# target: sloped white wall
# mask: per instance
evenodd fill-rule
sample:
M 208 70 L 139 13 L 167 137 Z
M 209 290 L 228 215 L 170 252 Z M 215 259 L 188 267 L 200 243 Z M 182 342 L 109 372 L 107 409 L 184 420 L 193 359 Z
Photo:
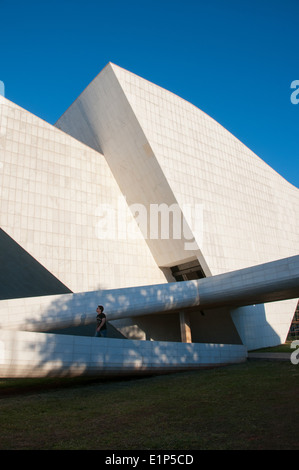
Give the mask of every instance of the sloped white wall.
M 203 205 L 203 235 L 199 245 L 212 275 L 213 275 L 299 254 L 299 190 L 289 183 L 222 126 L 202 111 L 174 94 L 111 63 L 111 70 L 116 76 L 129 104 L 176 199 L 181 207 L 189 203 Z
M 0 169 L 0 227 L 70 289 L 75 292 L 92 290 L 100 288 L 113 288 L 166 282 L 165 277 L 156 264 L 142 236 L 137 229 L 133 240 L 125 232 L 126 225 L 137 225 L 103 155 L 95 151 L 61 131 L 4 98 L 0 96 L 0 118 L 1 140 Z M 116 225 L 115 233 L 104 218 L 102 208 L 107 206 Z M 107 235 L 103 236 L 104 229 Z
M 191 104 L 173 94 L 113 64 L 109 63 L 56 123 L 59 128 L 103 152 L 122 190 L 131 202 L 153 202 L 177 203 L 190 227 L 197 243 L 195 251 L 186 251 L 182 243 L 168 242 L 166 250 L 164 240 L 147 241 L 152 253 L 159 266 L 171 266 L 192 256 L 199 260 L 207 275 L 214 275 L 298 254 L 299 250 L 299 190 L 291 185 L 218 123 Z M 278 308 L 273 303 L 265 307 L 264 323 L 265 329 L 268 319 L 280 338 L 285 338 L 294 311 L 292 303 L 280 303 Z M 252 335 L 266 330 L 260 328 L 261 317 L 256 320 L 249 306 L 240 319 L 238 309 L 234 313 L 234 319 L 239 328 L 250 329 Z M 194 218 L 183 209 L 189 204 L 193 207 L 203 205 L 203 230 L 199 237 L 194 228 Z M 283 321 L 277 319 L 277 308 L 281 311 Z M 98 137 L 91 140 L 90 132 Z

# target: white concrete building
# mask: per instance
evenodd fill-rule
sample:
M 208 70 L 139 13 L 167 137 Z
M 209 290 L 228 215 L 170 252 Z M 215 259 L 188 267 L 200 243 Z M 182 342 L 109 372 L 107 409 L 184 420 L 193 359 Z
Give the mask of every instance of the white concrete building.
M 0 199 L 1 203 L 0 230 L 0 316 L 8 312 L 6 305 L 25 306 L 36 297 L 153 285 L 213 276 L 297 255 L 299 251 L 299 192 L 223 127 L 196 107 L 175 95 L 113 64 L 109 63 L 82 93 L 53 126 L 0 96 Z M 200 308 L 191 312 L 189 319 L 193 343 L 244 345 L 248 349 L 277 344 L 286 339 L 298 298 L 250 306 L 217 308 L 200 313 Z M 181 341 L 178 312 L 170 314 L 157 313 L 153 318 L 131 317 L 111 321 L 111 325 L 122 335 L 133 340 Z M 62 317 L 68 306 L 60 304 Z M 101 302 L 99 293 L 95 298 L 95 305 Z

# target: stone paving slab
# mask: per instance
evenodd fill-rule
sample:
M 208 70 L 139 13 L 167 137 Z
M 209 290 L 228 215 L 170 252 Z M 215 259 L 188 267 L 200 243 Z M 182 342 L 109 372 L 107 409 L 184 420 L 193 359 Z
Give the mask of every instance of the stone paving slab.
M 278 360 L 283 361 L 287 360 L 290 361 L 292 351 L 289 352 L 291 353 L 256 353 L 252 352 L 251 354 L 249 351 L 248 355 L 248 359 L 261 360 Z

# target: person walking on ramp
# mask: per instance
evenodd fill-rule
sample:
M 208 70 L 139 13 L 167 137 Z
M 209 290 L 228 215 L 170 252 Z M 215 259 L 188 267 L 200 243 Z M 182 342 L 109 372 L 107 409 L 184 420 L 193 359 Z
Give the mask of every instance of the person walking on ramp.
M 106 337 L 107 333 L 106 315 L 103 313 L 104 309 L 104 307 L 100 305 L 99 305 L 96 310 L 97 312 L 97 316 L 96 318 L 97 324 L 95 336 L 98 337 Z

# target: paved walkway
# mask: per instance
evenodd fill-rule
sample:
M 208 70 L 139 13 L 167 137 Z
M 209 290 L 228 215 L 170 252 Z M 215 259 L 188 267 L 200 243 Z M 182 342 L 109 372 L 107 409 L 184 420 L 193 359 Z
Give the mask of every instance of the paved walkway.
M 264 352 L 266 353 L 250 352 L 248 354 L 248 359 L 261 360 L 275 360 L 286 361 L 284 360 L 290 361 L 292 351 L 289 352 L 291 353 L 281 353 L 275 352 L 277 353 Z

